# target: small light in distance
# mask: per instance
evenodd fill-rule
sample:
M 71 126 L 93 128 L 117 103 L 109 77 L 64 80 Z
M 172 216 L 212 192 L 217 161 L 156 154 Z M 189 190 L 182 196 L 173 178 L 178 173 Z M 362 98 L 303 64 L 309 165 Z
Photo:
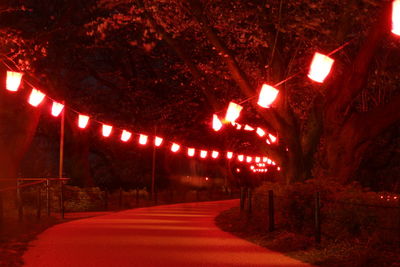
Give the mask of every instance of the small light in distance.
M 266 133 L 262 128 L 258 127 L 257 126 L 256 133 L 261 137 L 263 137 Z
M 244 155 L 238 155 L 238 159 L 241 163 L 244 159 Z
M 207 177 L 205 177 L 205 180 L 208 181 L 210 179 Z
M 200 153 L 200 157 L 202 158 L 206 158 L 207 156 L 207 151 L 203 150 L 201 150 Z
M 177 143 L 172 143 L 171 147 L 171 151 L 175 153 L 180 149 L 180 145 L 176 144 Z
M 254 128 L 246 124 L 244 128 L 244 130 L 249 131 L 254 131 Z
M 131 133 L 131 132 L 124 130 L 123 129 L 121 136 L 121 141 L 126 142 L 130 139 L 132 134 Z
M 218 159 L 219 153 L 218 151 L 212 151 L 212 158 L 216 159 L 217 157 Z
M 53 101 L 51 113 L 54 117 L 58 117 L 59 115 L 62 111 L 64 107 L 64 105 L 55 101 Z
M 187 152 L 189 157 L 193 157 L 195 153 L 195 149 L 193 148 L 188 148 L 188 151 Z
M 110 125 L 103 124 L 102 129 L 102 135 L 105 137 L 109 137 L 112 131 L 112 128 L 114 128 Z
M 241 172 L 240 168 L 236 168 L 236 172 L 239 173 Z
M 139 139 L 139 144 L 144 145 L 146 145 L 147 144 L 148 136 L 143 134 L 140 134 Z
M 227 152 L 227 157 L 228 159 L 232 159 L 233 155 L 233 152 Z
M 163 138 L 156 136 L 154 142 L 155 142 L 155 146 L 159 147 L 162 143 L 163 142 Z
M 252 157 L 251 156 L 247 156 L 246 159 L 247 164 L 248 163 L 252 162 Z

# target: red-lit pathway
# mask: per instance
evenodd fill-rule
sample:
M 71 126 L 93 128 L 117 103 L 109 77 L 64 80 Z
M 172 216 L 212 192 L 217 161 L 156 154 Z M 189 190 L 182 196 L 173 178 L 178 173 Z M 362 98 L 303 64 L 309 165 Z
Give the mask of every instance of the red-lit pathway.
M 260 247 L 222 231 L 214 223 L 214 218 L 220 212 L 238 204 L 237 200 L 167 205 L 129 210 L 91 218 L 73 221 L 55 226 L 47 230 L 39 236 L 38 240 L 31 242 L 31 246 L 24 256 L 25 266 L 42 267 L 48 267 L 108 266 L 175 266 L 303 266 L 307 265 L 278 253 Z

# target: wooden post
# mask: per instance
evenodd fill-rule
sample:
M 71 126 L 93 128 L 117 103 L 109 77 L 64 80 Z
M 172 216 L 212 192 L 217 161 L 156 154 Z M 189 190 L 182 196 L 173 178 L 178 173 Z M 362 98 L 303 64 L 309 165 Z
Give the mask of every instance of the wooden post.
M 23 206 L 21 193 L 21 189 L 19 188 L 20 184 L 20 182 L 21 181 L 17 180 L 17 190 L 16 188 L 17 198 L 18 214 L 18 220 L 21 222 L 23 219 Z
M 240 211 L 241 213 L 244 209 L 245 205 L 245 189 L 246 188 L 242 187 L 240 189 Z
M 65 122 L 65 107 L 63 111 L 62 110 L 60 125 L 60 138 L 59 157 L 59 178 L 62 178 L 63 174 L 63 168 L 64 150 L 64 140 Z M 65 104 L 65 101 L 63 101 L 62 104 Z
M 60 180 L 60 211 L 61 219 L 64 219 L 64 202 L 63 187 L 63 182 L 64 181 Z
M 120 187 L 119 190 L 119 209 L 122 209 L 122 203 L 123 205 L 122 200 L 123 200 L 122 197 L 123 199 L 123 194 L 122 187 Z
M 47 216 L 50 216 L 51 211 L 50 200 L 50 183 L 49 179 L 46 179 L 46 204 L 47 212 Z
M 320 194 L 318 191 L 315 195 L 315 241 L 319 244 L 321 241 L 321 229 L 320 212 Z
M 269 232 L 271 232 L 275 230 L 274 210 L 274 201 L 273 190 L 269 190 L 268 193 L 268 216 L 269 222 L 268 227 Z
M 252 191 L 250 187 L 249 187 L 247 191 L 247 210 L 248 214 L 251 214 L 252 212 Z
M 41 188 L 42 184 L 39 184 L 37 191 L 37 219 L 40 220 L 41 216 Z

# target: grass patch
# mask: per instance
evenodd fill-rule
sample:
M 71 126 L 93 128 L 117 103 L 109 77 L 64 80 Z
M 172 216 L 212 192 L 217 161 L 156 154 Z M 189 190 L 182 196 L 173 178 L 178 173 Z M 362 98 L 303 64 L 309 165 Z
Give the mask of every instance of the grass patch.
M 318 246 L 312 237 L 306 236 L 283 230 L 278 230 L 271 233 L 266 231 L 267 227 L 257 217 L 250 217 L 245 214 L 240 214 L 239 208 L 236 207 L 223 212 L 216 217 L 216 225 L 223 230 L 263 247 L 276 251 L 281 252 L 288 256 L 314 265 L 331 267 L 348 266 L 356 267 L 360 266 L 374 266 L 378 267 L 393 266 L 400 266 L 400 250 L 399 246 L 385 246 L 374 242 L 369 243 L 363 242 L 357 239 L 349 239 L 340 241 L 330 240 L 325 240 Z

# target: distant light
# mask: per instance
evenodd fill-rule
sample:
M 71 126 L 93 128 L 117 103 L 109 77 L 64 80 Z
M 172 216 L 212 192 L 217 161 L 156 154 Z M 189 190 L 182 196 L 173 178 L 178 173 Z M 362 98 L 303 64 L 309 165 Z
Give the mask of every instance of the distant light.
M 256 133 L 261 137 L 263 137 L 266 133 L 262 128 L 258 127 L 257 126 Z
M 87 124 L 88 126 L 89 116 L 84 115 L 80 114 L 79 114 L 78 119 L 78 127 L 82 129 L 86 128 Z
M 265 108 L 269 108 L 271 104 L 275 101 L 279 92 L 280 91 L 270 85 L 264 84 L 263 84 L 260 92 L 258 102 L 257 104 L 262 107 Z
M 271 145 L 271 143 L 269 139 L 266 139 L 266 143 L 270 145 Z
M 121 136 L 121 141 L 126 142 L 130 139 L 132 134 L 131 133 L 131 132 L 124 130 L 123 129 Z
M 60 103 L 53 101 L 51 113 L 54 117 L 58 117 L 59 115 L 62 111 L 64 107 L 64 105 Z
M 322 83 L 327 76 L 330 72 L 334 61 L 333 59 L 325 55 L 316 52 L 314 55 L 310 68 L 308 75 L 310 79 L 319 83 Z
M 18 91 L 21 81 L 22 77 L 23 74 L 19 72 L 7 71 L 6 85 L 6 89 L 10 91 L 14 92 Z
M 45 94 L 38 90 L 34 88 L 33 88 L 29 97 L 28 103 L 29 102 L 33 107 L 37 107 L 43 100 L 45 96 Z
M 244 128 L 244 130 L 249 131 L 254 131 L 254 128 L 246 124 Z
M 236 129 L 239 130 L 242 128 L 242 124 L 241 126 L 240 124 L 236 123 Z
M 209 179 L 210 178 L 206 177 L 205 180 L 208 181 Z
M 280 171 L 282 169 L 279 167 L 277 167 L 277 170 Z
M 252 162 L 252 157 L 251 156 L 247 156 L 246 158 L 246 162 L 248 162 L 248 163 Z
M 176 152 L 180 149 L 180 145 L 176 144 L 177 143 L 172 143 L 171 147 L 171 151 L 175 153 Z
M 202 158 L 206 158 L 207 156 L 207 151 L 203 150 L 201 150 L 200 153 L 200 157 Z
M 148 136 L 143 134 L 140 134 L 139 139 L 139 144 L 144 145 L 146 145 L 148 140 Z
M 233 155 L 233 152 L 227 152 L 227 157 L 228 159 L 232 159 Z
M 222 123 L 216 114 L 213 115 L 213 119 L 212 128 L 215 130 L 213 131 L 218 131 L 222 128 L 223 124 Z
M 238 173 L 241 172 L 240 168 L 236 168 L 236 172 Z
M 195 153 L 195 149 L 193 148 L 188 148 L 188 152 L 187 150 L 188 154 L 188 156 L 193 157 Z
M 261 161 L 266 162 L 268 161 L 268 157 L 263 157 L 263 160 Z
M 216 159 L 217 157 L 218 159 L 219 153 L 218 151 L 212 151 L 212 158 Z
M 257 163 L 261 161 L 261 158 L 259 157 L 255 157 L 255 162 Z
M 252 170 L 255 168 L 252 164 L 250 167 L 251 171 Z
M 113 127 L 110 125 L 103 124 L 102 127 L 102 135 L 105 137 L 109 137 L 111 133 Z
M 400 0 L 394 0 L 392 4 L 392 30 L 391 30 L 393 34 L 398 35 L 400 36 Z
M 225 121 L 230 122 L 235 122 L 236 120 L 240 115 L 240 113 L 243 108 L 243 107 L 233 102 L 230 102 L 226 113 L 225 120 Z
M 244 159 L 244 155 L 238 155 L 238 160 L 242 162 Z
M 155 146 L 159 147 L 162 143 L 163 142 L 163 138 L 156 136 L 155 139 Z

